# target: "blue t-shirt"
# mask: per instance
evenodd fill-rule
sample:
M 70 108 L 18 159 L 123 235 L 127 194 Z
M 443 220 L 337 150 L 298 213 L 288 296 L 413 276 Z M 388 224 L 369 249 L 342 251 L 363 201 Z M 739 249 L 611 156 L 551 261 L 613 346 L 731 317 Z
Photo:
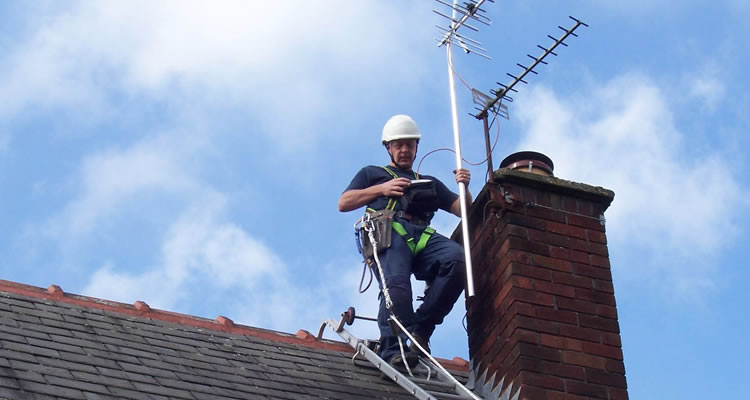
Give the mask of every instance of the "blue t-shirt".
M 414 171 L 401 169 L 390 166 L 385 166 L 398 176 L 410 179 L 428 179 L 432 181 L 432 186 L 435 190 L 436 198 L 435 207 L 428 207 L 433 209 L 425 209 L 424 203 L 418 208 L 410 207 L 406 210 L 404 210 L 404 201 L 398 201 L 395 210 L 402 210 L 417 215 L 431 217 L 431 214 L 439 208 L 448 211 L 458 197 L 458 195 L 450 190 L 440 181 L 432 176 L 424 175 L 417 175 Z M 386 182 L 395 178 L 382 167 L 370 165 L 362 168 L 354 177 L 348 186 L 344 191 L 363 189 Z M 367 207 L 377 210 L 385 209 L 388 202 L 388 197 L 381 196 L 368 203 Z M 403 197 L 409 197 L 409 187 Z

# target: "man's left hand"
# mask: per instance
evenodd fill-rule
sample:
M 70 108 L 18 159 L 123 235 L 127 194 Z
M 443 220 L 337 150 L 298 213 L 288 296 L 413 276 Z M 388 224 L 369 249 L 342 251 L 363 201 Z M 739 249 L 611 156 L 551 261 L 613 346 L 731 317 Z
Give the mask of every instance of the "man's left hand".
M 455 174 L 457 183 L 463 183 L 468 186 L 468 185 L 470 181 L 470 172 L 468 169 L 462 168 L 461 169 L 455 170 L 452 172 Z

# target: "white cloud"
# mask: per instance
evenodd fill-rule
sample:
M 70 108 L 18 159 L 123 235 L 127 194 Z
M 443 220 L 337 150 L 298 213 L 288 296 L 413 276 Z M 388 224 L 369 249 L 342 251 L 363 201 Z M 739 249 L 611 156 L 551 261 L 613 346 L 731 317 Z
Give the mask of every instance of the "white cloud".
M 71 9 L 34 22 L 39 26 L 27 37 L 19 38 L 0 67 L 0 115 L 11 117 L 25 110 L 49 107 L 76 114 L 76 121 L 105 119 L 116 114 L 117 104 L 112 99 L 122 96 L 166 102 L 193 110 L 228 104 L 253 116 L 257 124 L 248 128 L 254 135 L 261 135 L 293 148 L 314 142 L 321 130 L 308 128 L 336 114 L 338 105 L 357 101 L 364 106 L 386 85 L 417 85 L 420 79 L 427 80 L 423 54 L 434 49 L 423 43 L 431 43 L 430 12 L 422 7 L 373 1 L 349 2 L 333 0 L 328 2 L 262 2 L 227 1 L 217 4 L 195 1 L 79 3 Z
M 556 175 L 563 178 L 607 187 L 615 191 L 616 197 L 607 214 L 609 236 L 613 253 L 618 248 L 636 249 L 642 265 L 629 264 L 624 270 L 633 276 L 645 275 L 660 281 L 667 277 L 668 286 L 679 294 L 693 294 L 712 285 L 712 273 L 720 267 L 712 259 L 738 232 L 733 219 L 747 206 L 740 200 L 746 191 L 730 169 L 724 168 L 720 151 L 705 154 L 699 159 L 686 159 L 683 155 L 685 134 L 677 128 L 663 90 L 642 76 L 629 75 L 617 78 L 598 88 L 591 88 L 586 96 L 562 98 L 542 87 L 534 88 L 519 107 L 518 115 L 526 131 L 520 147 L 544 152 L 556 162 Z M 627 260 L 634 261 L 633 255 L 622 254 Z
M 703 104 L 702 107 L 707 111 L 714 112 L 727 93 L 727 89 L 724 83 L 720 78 L 721 74 L 720 69 L 716 63 L 709 63 L 697 74 L 685 78 L 686 84 L 686 90 L 687 94 L 700 100 Z

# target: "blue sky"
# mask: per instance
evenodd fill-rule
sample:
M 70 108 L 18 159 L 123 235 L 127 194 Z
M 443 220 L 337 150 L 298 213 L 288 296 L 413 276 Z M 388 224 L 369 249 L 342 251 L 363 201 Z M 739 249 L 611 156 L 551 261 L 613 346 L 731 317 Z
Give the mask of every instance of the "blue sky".
M 131 303 L 140 299 L 155 307 L 212 318 L 220 314 L 242 323 L 283 331 L 316 330 L 320 322 L 354 304 L 361 314 L 375 315 L 375 290 L 357 295 L 360 267 L 351 228 L 358 214 L 336 212 L 337 198 L 360 167 L 389 161 L 378 140 L 383 123 L 394 113 L 413 115 L 423 132 L 420 153 L 453 145 L 445 52 L 435 46 L 437 17 L 430 1 L 361 1 L 353 2 L 138 2 L 0 2 L 0 266 L 0 278 L 43 287 L 56 283 L 67 291 Z M 493 60 L 455 53 L 455 69 L 468 84 L 487 93 L 533 54 L 575 16 L 589 24 L 515 94 L 508 120 L 501 120 L 495 163 L 518 149 L 542 151 L 554 160 L 558 177 L 613 189 L 617 194 L 606 218 L 630 396 L 639 399 L 742 398 L 750 375 L 746 286 L 750 275 L 744 251 L 748 233 L 750 94 L 747 75 L 750 4 L 743 0 L 607 2 L 592 0 L 526 2 L 498 0 L 486 7 L 494 24 L 471 36 L 483 42 Z M 470 92 L 458 86 L 463 155 L 472 162 L 485 157 L 481 123 L 466 115 L 472 109 Z M 460 303 L 433 339 L 433 351 L 440 357 L 468 356 L 462 325 L 463 307 Z M 426 158 L 420 170 L 451 183 L 455 157 L 444 150 Z M 458 220 L 442 214 L 433 225 L 445 234 L 453 231 Z M 486 166 L 476 166 L 470 190 L 479 193 Z M 360 336 L 376 336 L 374 327 L 360 321 L 352 328 Z

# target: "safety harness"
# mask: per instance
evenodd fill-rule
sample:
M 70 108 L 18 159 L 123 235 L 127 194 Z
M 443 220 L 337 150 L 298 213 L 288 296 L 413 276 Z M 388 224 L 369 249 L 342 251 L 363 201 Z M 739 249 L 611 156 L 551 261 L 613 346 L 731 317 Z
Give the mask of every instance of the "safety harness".
M 404 226 L 399 222 L 394 219 L 392 222 L 392 227 L 395 232 L 404 238 L 413 256 L 415 256 L 425 248 L 431 236 L 435 233 L 434 229 L 428 226 L 426 227 L 417 241 L 415 242 L 414 237 L 410 236 Z M 394 211 L 398 201 L 392 197 L 388 197 L 388 202 L 386 206 L 386 210 Z M 395 172 L 394 172 L 385 166 L 381 167 L 394 178 L 392 179 L 397 179 L 398 177 Z M 368 207 L 366 211 L 371 213 L 378 211 Z M 419 179 L 418 173 L 414 172 L 415 179 Z M 398 217 L 400 212 L 395 212 Z

